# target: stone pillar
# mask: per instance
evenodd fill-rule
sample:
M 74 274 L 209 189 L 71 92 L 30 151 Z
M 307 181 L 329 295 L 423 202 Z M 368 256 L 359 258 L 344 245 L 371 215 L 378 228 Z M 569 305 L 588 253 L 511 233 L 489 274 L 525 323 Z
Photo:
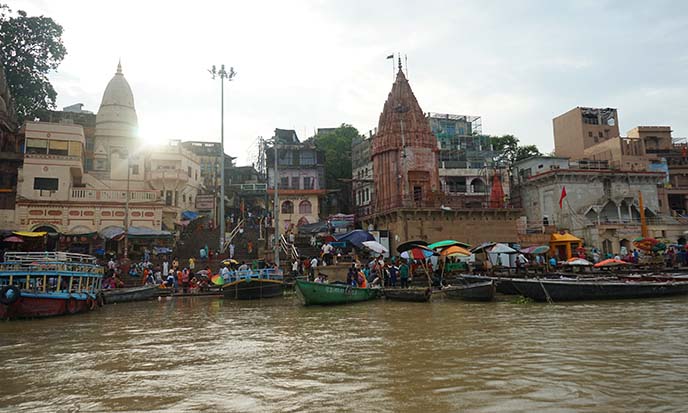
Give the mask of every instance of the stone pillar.
M 617 208 L 618 220 L 620 221 L 622 220 L 621 213 L 620 203 L 615 205 L 617 206 Z
M 628 203 L 627 205 L 628 207 L 629 221 L 632 221 L 632 210 L 631 206 L 632 207 L 631 203 Z

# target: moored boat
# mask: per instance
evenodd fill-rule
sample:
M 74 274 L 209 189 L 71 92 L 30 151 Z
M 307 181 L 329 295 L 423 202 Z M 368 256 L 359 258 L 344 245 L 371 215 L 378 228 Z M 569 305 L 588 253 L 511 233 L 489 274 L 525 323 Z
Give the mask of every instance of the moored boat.
M 103 273 L 102 267 L 96 264 L 96 258 L 88 255 L 62 252 L 7 252 L 4 257 L 5 261 L 0 264 L 0 319 L 10 319 L 43 317 L 78 313 L 92 310 L 103 303 L 103 299 L 99 292 L 101 288 Z
M 417 302 L 427 302 L 431 299 L 433 292 L 430 288 L 384 288 L 382 291 L 382 295 L 387 299 L 398 301 Z
M 353 287 L 345 284 L 338 284 L 318 283 L 300 280 L 296 280 L 296 288 L 305 305 L 328 305 L 345 304 L 355 302 L 367 301 L 377 297 L 379 290 L 377 289 Z
M 158 296 L 159 288 L 157 285 L 147 285 L 143 286 L 126 288 L 116 288 L 103 290 L 103 296 L 106 304 L 110 304 L 127 302 L 148 300 Z
M 496 289 L 494 281 L 490 280 L 491 281 L 485 281 L 452 286 L 447 287 L 442 290 L 448 298 L 453 299 L 469 301 L 490 301 L 494 300 Z
M 535 279 L 511 279 L 512 283 L 521 295 L 536 301 L 550 302 L 565 301 L 649 298 L 688 294 L 688 282 L 628 281 L 630 282 L 618 281 L 547 280 Z
M 223 297 L 227 299 L 236 299 L 243 300 L 260 299 L 278 297 L 283 295 L 284 284 L 282 272 L 271 269 L 261 269 L 259 270 L 232 271 L 224 280 L 226 282 L 222 285 Z

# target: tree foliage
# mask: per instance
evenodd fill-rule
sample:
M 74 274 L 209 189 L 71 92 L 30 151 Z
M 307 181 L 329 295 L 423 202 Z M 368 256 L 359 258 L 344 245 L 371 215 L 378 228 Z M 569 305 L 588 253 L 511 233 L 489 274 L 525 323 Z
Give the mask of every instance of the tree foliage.
M 25 11 L 18 10 L 15 15 L 7 5 L 0 4 L 0 60 L 4 66 L 8 87 L 14 99 L 17 113 L 19 120 L 30 119 L 39 111 L 54 108 L 57 95 L 47 76 L 50 71 L 56 69 L 66 54 L 66 49 L 62 42 L 63 28 L 51 18 L 43 16 L 29 17 Z
M 316 135 L 314 139 L 317 149 L 323 151 L 325 156 L 325 184 L 328 189 L 339 190 L 338 203 L 342 212 L 349 212 L 351 207 L 350 202 L 350 182 L 352 175 L 351 144 L 354 138 L 361 136 L 355 127 L 343 123 L 341 126 L 328 133 Z
M 519 139 L 512 135 L 505 135 L 501 136 L 492 136 L 490 139 L 494 151 L 498 153 L 494 161 L 499 165 L 510 169 L 515 162 L 534 156 L 542 155 L 538 148 L 534 145 L 519 146 Z

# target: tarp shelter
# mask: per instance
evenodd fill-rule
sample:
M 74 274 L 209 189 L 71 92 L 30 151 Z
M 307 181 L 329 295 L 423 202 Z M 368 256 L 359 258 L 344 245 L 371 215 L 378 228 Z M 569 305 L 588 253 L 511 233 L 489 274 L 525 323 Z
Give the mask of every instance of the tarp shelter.
M 113 226 L 109 226 L 99 231 L 99 235 L 103 238 L 107 240 L 108 239 L 117 239 L 117 238 L 122 236 L 125 232 L 123 228 L 121 227 Z
M 183 211 L 181 215 L 184 221 L 185 220 L 191 221 L 196 219 L 199 218 L 199 213 L 187 210 L 185 211 Z
M 48 234 L 46 233 L 48 232 L 42 232 L 44 231 L 38 232 L 20 231 L 16 231 L 12 234 L 17 235 L 23 237 L 33 238 L 42 237 Z
M 551 235 L 550 244 L 550 253 L 561 261 L 565 261 L 572 257 L 575 250 L 583 244 L 583 240 L 568 233 L 555 233 Z
M 127 232 L 130 239 L 135 238 L 168 238 L 172 237 L 171 232 L 163 230 L 158 230 L 145 227 L 140 227 L 130 226 Z
M 299 233 L 308 234 L 328 233 L 329 229 L 328 225 L 326 221 L 323 221 L 315 223 L 298 226 Z
M 496 266 L 509 267 L 516 267 L 516 258 L 517 250 L 514 249 L 505 244 L 498 243 L 488 250 L 488 258 L 492 264 Z

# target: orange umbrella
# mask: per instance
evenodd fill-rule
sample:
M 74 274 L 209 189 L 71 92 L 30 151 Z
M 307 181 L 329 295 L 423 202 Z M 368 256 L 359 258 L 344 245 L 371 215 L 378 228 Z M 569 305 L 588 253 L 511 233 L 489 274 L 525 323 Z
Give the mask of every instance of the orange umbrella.
M 631 265 L 628 262 L 616 259 L 611 258 L 599 262 L 593 265 L 597 268 L 602 267 L 618 266 L 627 265 Z
M 471 252 L 464 248 L 459 246 L 452 246 L 441 250 L 440 255 L 444 257 L 451 256 L 470 256 Z

